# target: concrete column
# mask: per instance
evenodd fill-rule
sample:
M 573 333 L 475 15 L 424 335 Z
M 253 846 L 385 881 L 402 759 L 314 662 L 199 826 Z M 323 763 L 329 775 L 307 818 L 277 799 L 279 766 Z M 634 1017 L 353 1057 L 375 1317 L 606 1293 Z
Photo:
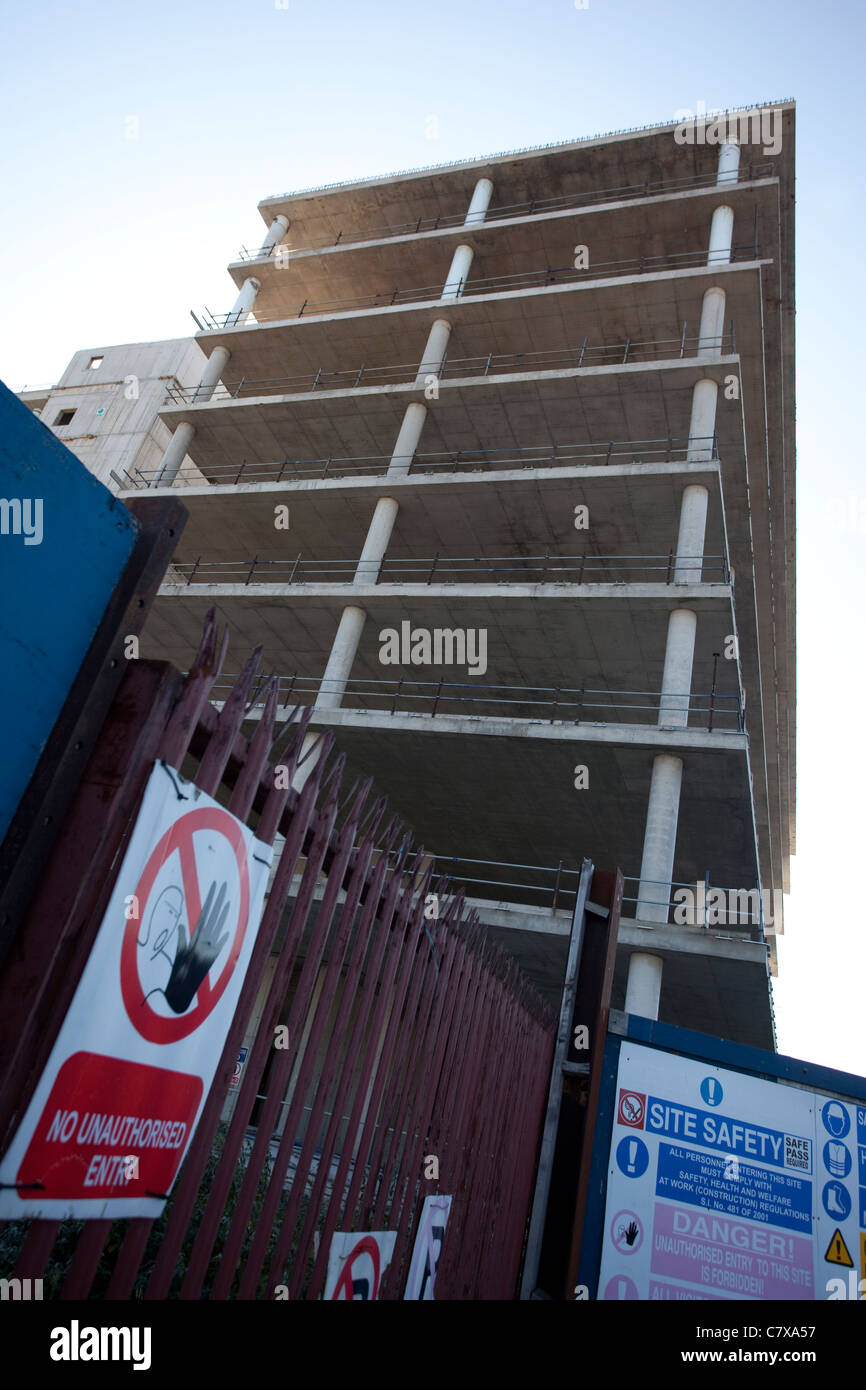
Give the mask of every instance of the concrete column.
M 734 217 L 734 210 L 725 204 L 714 209 L 711 225 L 707 264 L 730 263 L 731 257 Z
M 474 254 L 473 248 L 465 244 L 459 244 L 454 252 L 451 264 L 441 298 L 442 302 L 454 301 L 461 297 L 469 274 Z
M 188 451 L 195 434 L 194 425 L 182 421 L 176 428 L 162 458 L 160 470 L 150 485 L 154 487 L 167 487 L 171 485 L 176 477 L 182 462 Z
M 726 296 L 724 290 L 718 287 L 714 287 L 707 290 L 703 296 L 697 355 L 700 358 L 715 358 L 721 355 L 723 340 Z
M 654 757 L 641 866 L 636 917 L 644 921 L 662 923 L 667 922 L 676 842 L 678 815 L 683 763 L 680 758 L 667 754 L 661 754 Z
M 226 348 L 221 346 L 214 349 L 206 363 L 192 399 L 194 404 L 210 400 L 223 372 L 225 367 L 230 359 L 230 351 Z
M 380 497 L 377 502 L 354 578 L 352 583 L 359 584 L 375 582 L 380 566 L 388 545 L 399 508 L 397 501 L 389 497 Z
M 366 612 L 357 605 L 348 605 L 343 611 L 316 701 L 319 708 L 340 708 L 366 620 Z M 354 585 L 375 580 L 390 539 L 400 506 L 394 498 L 382 497 L 377 502 L 353 580 Z M 408 472 L 426 420 L 427 407 L 419 402 L 411 402 L 406 408 L 388 468 L 389 474 L 402 475 Z M 437 373 L 443 362 L 451 329 L 447 320 L 436 320 L 431 327 L 423 358 L 415 385 L 423 385 L 425 375 Z M 293 781 L 294 788 L 300 791 L 314 764 L 313 759 L 308 766 L 301 769 Z M 315 741 L 315 734 L 307 734 L 304 751 Z
M 463 226 L 469 226 L 483 222 L 493 193 L 493 184 L 488 178 L 481 178 L 476 185 Z
M 738 182 L 738 173 L 740 158 L 740 149 L 738 144 L 727 142 L 722 145 L 719 152 L 717 179 L 717 184 L 734 183 Z
M 686 461 L 707 461 L 713 459 L 718 388 L 718 384 L 709 377 L 696 382 L 693 390 L 692 405 L 689 429 L 689 441 Z
M 248 277 L 242 286 L 228 317 L 227 327 L 239 326 L 245 322 L 254 304 L 258 293 L 261 287 L 261 282 L 253 277 Z
M 347 606 L 342 613 L 320 688 L 315 704 L 324 708 L 338 708 L 341 704 L 366 619 L 366 612 L 358 606 Z
M 188 451 L 196 430 L 191 423 L 182 422 L 176 428 L 162 458 L 160 471 L 150 486 L 159 487 L 171 486 Z M 193 394 L 192 400 L 194 404 L 210 399 L 230 356 L 228 349 L 218 346 L 211 354 L 206 363 L 200 381 Z
M 629 964 L 626 989 L 625 1012 L 654 1020 L 658 1019 L 663 963 L 662 957 L 642 952 L 633 952 L 629 958 Z
M 279 213 L 272 221 L 260 249 L 260 254 L 266 254 L 276 245 L 282 243 L 290 225 L 289 218 Z
M 407 406 L 388 469 L 388 473 L 402 475 L 408 473 L 417 448 L 427 415 L 427 407 L 419 402 L 412 402 Z
M 425 377 L 438 374 L 444 362 L 451 330 L 451 324 L 446 319 L 436 319 L 432 325 L 429 333 L 427 342 L 414 384 L 418 386 L 425 386 Z
M 674 583 L 700 583 L 701 579 L 709 493 L 705 486 L 690 483 L 685 489 L 682 497 L 674 577 Z
M 696 630 L 696 613 L 691 609 L 677 608 L 670 614 L 668 626 L 658 723 L 660 727 L 678 729 L 687 728 Z

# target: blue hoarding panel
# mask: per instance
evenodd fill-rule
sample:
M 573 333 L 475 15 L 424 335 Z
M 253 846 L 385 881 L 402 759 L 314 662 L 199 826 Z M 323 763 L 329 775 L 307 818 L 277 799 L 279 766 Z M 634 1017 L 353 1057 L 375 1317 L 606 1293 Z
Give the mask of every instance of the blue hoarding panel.
M 0 382 L 0 688 L 0 839 L 5 834 L 135 543 L 138 527 L 132 515 L 38 419 Z

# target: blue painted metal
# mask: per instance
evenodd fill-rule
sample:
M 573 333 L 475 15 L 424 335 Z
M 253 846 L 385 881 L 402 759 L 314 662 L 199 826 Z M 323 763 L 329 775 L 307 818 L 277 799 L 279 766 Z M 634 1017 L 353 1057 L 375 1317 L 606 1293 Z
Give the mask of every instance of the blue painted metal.
M 866 1102 L 866 1078 L 669 1024 L 629 1014 L 626 1034 L 608 1033 L 605 1048 L 602 1085 L 598 1104 L 583 1241 L 578 1271 L 578 1283 L 587 1287 L 589 1299 L 596 1299 L 602 1247 L 608 1165 L 616 1102 L 616 1084 L 621 1045 L 625 1042 L 632 1042 L 764 1079 L 796 1083 L 823 1093 L 839 1094 L 859 1103 Z
M 5 834 L 135 543 L 139 526 L 129 512 L 10 390 L 0 382 L 0 744 L 0 839 Z

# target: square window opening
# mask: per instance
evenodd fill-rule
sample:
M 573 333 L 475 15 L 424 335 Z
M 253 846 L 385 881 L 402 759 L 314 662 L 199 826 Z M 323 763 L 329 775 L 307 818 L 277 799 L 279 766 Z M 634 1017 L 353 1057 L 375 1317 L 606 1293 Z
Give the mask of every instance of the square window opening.
M 76 409 L 65 409 L 60 411 L 54 422 L 55 426 L 63 427 L 69 425 L 73 419 L 76 413 Z
M 104 355 L 95 355 L 90 358 L 88 365 L 88 370 L 95 370 L 100 368 L 104 360 Z

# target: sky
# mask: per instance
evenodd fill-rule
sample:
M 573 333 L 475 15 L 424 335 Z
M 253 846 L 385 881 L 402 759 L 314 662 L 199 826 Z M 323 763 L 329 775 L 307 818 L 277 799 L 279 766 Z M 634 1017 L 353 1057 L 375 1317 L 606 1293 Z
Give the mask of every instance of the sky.
M 673 120 L 677 111 L 761 105 L 791 97 L 797 100 L 798 735 L 797 840 L 774 994 L 780 1052 L 866 1074 L 863 996 L 866 953 L 850 872 L 862 853 L 864 766 L 862 724 L 846 720 L 866 681 L 861 595 L 866 537 L 866 492 L 857 419 L 862 291 L 863 152 L 860 137 L 866 11 L 857 0 L 733 0 L 702 6 L 669 0 L 541 0 L 367 0 L 362 5 L 344 0 L 151 0 L 147 5 L 43 3 L 5 8 L 0 161 L 2 263 L 6 267 L 0 377 L 12 388 L 55 381 L 78 349 L 185 336 L 194 331 L 190 310 L 228 310 L 236 293 L 224 268 L 242 245 L 259 245 L 264 228 L 256 206 L 262 197 L 295 189 Z

